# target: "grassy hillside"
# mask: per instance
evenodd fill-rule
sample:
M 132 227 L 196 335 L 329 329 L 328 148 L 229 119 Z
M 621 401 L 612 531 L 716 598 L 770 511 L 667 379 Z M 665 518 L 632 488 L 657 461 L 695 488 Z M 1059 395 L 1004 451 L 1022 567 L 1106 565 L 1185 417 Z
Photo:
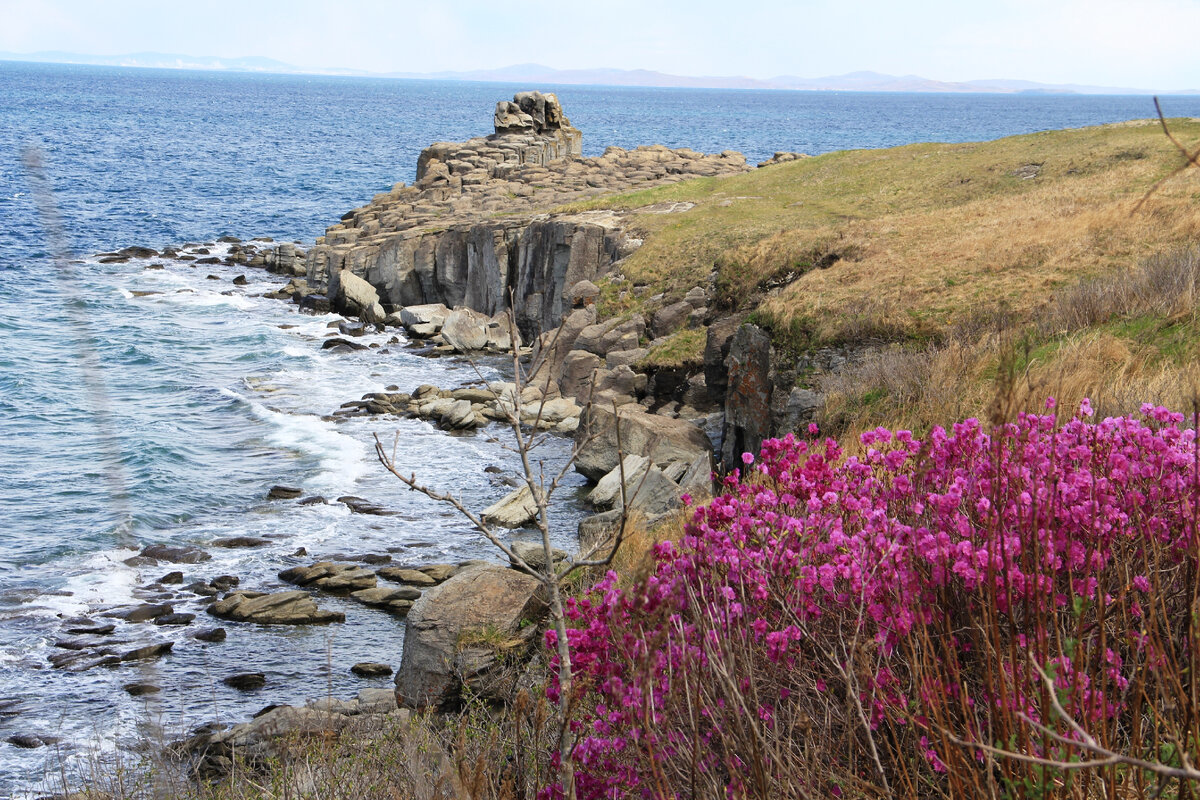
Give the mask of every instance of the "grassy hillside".
M 646 242 L 623 266 L 628 281 L 677 294 L 706 281 L 715 268 L 719 304 L 729 312 L 752 312 L 752 319 L 771 330 L 778 346 L 795 353 L 827 344 L 878 350 L 850 376 L 825 388 L 833 400 L 827 416 L 841 428 L 884 422 L 924 425 L 987 408 L 998 374 L 1016 376 L 1028 395 L 1062 393 L 1064 401 L 1118 382 L 1126 395 L 1143 388 L 1162 397 L 1164 374 L 1194 360 L 1197 328 L 1192 301 L 1123 306 L 1111 298 L 1103 318 L 1048 321 L 1080 282 L 1098 278 L 1092 294 L 1154 256 L 1175 253 L 1200 239 L 1200 170 L 1191 169 L 1169 179 L 1135 212 L 1150 187 L 1185 163 L 1154 119 L 1080 129 L 1052 131 L 978 143 L 920 144 L 884 150 L 846 151 L 769 167 L 735 177 L 693 181 L 581 204 L 573 207 L 633 210 L 633 225 Z M 1184 143 L 1200 142 L 1200 120 L 1176 119 L 1169 126 Z M 686 212 L 664 214 L 645 207 L 666 202 L 694 203 Z M 920 409 L 934 388 L 948 393 L 937 409 Z M 899 387 L 889 370 L 933 385 Z

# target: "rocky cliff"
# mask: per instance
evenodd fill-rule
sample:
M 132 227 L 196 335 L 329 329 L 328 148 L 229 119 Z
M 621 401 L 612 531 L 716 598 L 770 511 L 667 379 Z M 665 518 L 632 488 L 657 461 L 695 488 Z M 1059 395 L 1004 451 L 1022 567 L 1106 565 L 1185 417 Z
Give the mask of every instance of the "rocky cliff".
M 557 325 L 570 304 L 566 294 L 578 281 L 598 279 L 640 243 L 623 231 L 621 217 L 611 212 L 572 214 L 547 213 L 560 205 L 592 196 L 669 183 L 693 177 L 729 174 L 749 170 L 743 155 L 730 151 L 709 156 L 691 150 L 649 146 L 628 150 L 612 147 L 598 158 L 581 158 L 581 133 L 571 126 L 555 96 L 525 91 L 496 106 L 493 134 L 460 143 L 437 143 L 425 149 L 419 158 L 415 185 L 400 184 L 342 217 L 306 254 L 307 285 L 336 300 L 339 273 L 344 269 L 374 285 L 385 309 L 428 303 L 470 307 L 490 315 L 509 309 L 509 292 L 515 296 L 516 314 L 522 334 L 529 340 Z

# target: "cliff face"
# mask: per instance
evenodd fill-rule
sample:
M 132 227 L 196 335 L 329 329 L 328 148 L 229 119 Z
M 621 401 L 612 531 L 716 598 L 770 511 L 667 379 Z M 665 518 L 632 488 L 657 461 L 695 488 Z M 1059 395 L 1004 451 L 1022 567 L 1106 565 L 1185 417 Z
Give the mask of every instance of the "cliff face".
M 428 303 L 467 307 L 492 315 L 508 309 L 510 290 L 514 295 L 519 328 L 527 340 L 558 325 L 570 302 L 566 294 L 578 281 L 598 279 L 639 243 L 623 233 L 620 216 L 607 211 L 578 214 L 538 213 L 586 197 L 677 181 L 689 177 L 729 174 L 749 169 L 740 153 L 710 155 L 655 146 L 626 150 L 611 147 L 600 158 L 580 158 L 581 134 L 568 123 L 555 96 L 528 91 L 496 106 L 494 134 L 460 143 L 435 143 L 421 153 L 417 180 L 413 187 L 401 184 L 341 218 L 306 255 L 308 286 L 335 295 L 339 270 L 347 270 L 373 284 L 385 306 L 399 307 Z
M 569 302 L 565 293 L 580 280 L 595 280 L 611 271 L 613 264 L 629 252 L 633 245 L 624 234 L 615 214 L 582 214 L 519 220 L 460 223 L 441 230 L 416 230 L 381 236 L 366 244 L 318 245 L 308 254 L 308 284 L 328 288 L 339 270 L 346 269 L 372 283 L 386 306 L 399 307 L 440 302 L 450 308 L 465 306 L 492 316 L 509 308 L 510 289 L 516 301 L 517 323 L 524 337 L 531 339 L 541 332 L 557 326 Z

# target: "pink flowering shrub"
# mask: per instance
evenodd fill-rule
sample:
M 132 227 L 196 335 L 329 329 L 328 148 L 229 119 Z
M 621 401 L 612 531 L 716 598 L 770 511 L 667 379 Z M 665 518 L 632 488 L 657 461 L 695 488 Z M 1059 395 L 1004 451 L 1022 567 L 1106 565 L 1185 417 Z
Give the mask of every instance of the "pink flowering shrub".
M 863 435 L 865 455 L 845 459 L 836 444 L 772 439 L 724 484 L 725 493 L 697 509 L 680 542 L 658 545 L 652 577 L 633 589 L 621 589 L 612 573 L 568 609 L 575 626 L 569 633 L 577 693 L 574 718 L 579 797 L 856 797 L 1091 796 L 1099 785 L 1150 786 L 1154 775 L 1109 764 L 1083 770 L 1048 770 L 1043 763 L 1097 759 L 1079 742 L 1156 762 L 1196 748 L 1194 626 L 1200 626 L 1197 598 L 1197 455 L 1195 435 L 1180 415 L 1146 405 L 1142 416 L 1093 421 L 1086 400 L 1077 416 L 1060 425 L 1052 415 L 1027 415 L 988 432 L 973 418 L 919 440 L 906 431 L 876 430 Z

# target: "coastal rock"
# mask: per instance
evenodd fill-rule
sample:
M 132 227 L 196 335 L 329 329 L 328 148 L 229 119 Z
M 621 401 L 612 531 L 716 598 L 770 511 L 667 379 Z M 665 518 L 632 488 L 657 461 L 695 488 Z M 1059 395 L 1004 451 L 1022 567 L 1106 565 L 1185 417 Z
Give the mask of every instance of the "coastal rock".
M 758 453 L 763 441 L 770 436 L 772 388 L 771 377 L 771 346 L 769 336 L 755 325 L 746 324 L 740 327 L 730 341 L 726 367 L 729 385 L 726 395 L 721 464 L 728 469 L 739 467 L 743 452 Z
M 282 571 L 277 575 L 281 580 L 301 586 L 316 588 L 332 594 L 346 594 L 365 589 L 370 589 L 376 587 L 376 574 L 372 571 L 352 563 L 317 562 L 308 567 L 294 567 Z
M 404 614 L 408 612 L 414 601 L 420 597 L 421 591 L 407 587 L 395 588 L 381 587 L 353 591 L 350 596 L 357 601 L 374 608 L 378 608 L 394 614 Z
M 527 647 L 536 630 L 536 624 L 546 613 L 543 585 L 532 577 L 502 566 L 483 566 L 466 570 L 427 592 L 414 605 L 407 619 L 402 662 L 395 679 L 399 698 L 407 706 L 419 708 L 446 706 L 458 697 L 464 681 L 486 696 L 488 674 L 502 652 Z
M 386 664 L 375 662 L 360 662 L 351 667 L 352 673 L 361 677 L 384 677 L 392 675 L 393 671 L 392 667 Z
M 528 485 L 523 485 L 483 511 L 482 518 L 485 523 L 511 528 L 521 527 L 534 519 L 538 512 L 538 505 L 531 490 Z
M 210 560 L 212 555 L 197 547 L 188 545 L 180 546 L 174 546 L 162 544 L 147 546 L 139 553 L 141 557 L 174 563 L 194 564 Z
M 266 678 L 264 673 L 258 672 L 251 673 L 240 673 L 226 677 L 222 681 L 225 685 L 240 691 L 249 691 L 261 688 L 266 685 Z
M 245 536 L 237 536 L 233 537 L 227 537 L 218 539 L 211 542 L 212 546 L 232 549 L 237 548 L 255 548 L 270 544 L 270 540 L 261 537 Z
M 273 593 L 252 597 L 244 593 L 235 593 L 211 605 L 208 610 L 210 614 L 224 619 L 268 625 L 325 624 L 335 622 L 344 622 L 344 613 L 321 610 L 305 591 L 298 590 Z
M 445 342 L 459 352 L 468 352 L 482 350 L 488 346 L 488 326 L 491 320 L 486 315 L 468 308 L 457 308 L 447 315 L 440 333 Z
M 648 457 L 655 465 L 676 460 L 691 462 L 699 455 L 711 453 L 711 444 L 703 429 L 690 422 L 647 413 L 639 407 L 622 406 L 615 412 L 611 409 L 593 404 L 581 417 L 575 439 L 580 449 L 574 465 L 575 469 L 593 481 L 598 481 L 614 469 L 623 455 L 634 454 Z M 617 438 L 618 418 L 619 422 L 622 454 L 618 454 Z
M 272 500 L 285 499 L 293 499 L 301 497 L 304 491 L 300 488 L 279 485 L 275 485 L 268 491 L 267 498 Z
M 547 565 L 547 561 L 544 546 L 540 543 L 529 541 L 515 541 L 510 546 L 511 551 L 533 569 L 539 571 L 544 571 Z M 551 548 L 551 556 L 555 565 L 565 560 L 568 556 L 566 552 L 558 548 Z M 510 558 L 510 567 L 516 569 L 517 563 Z
M 436 585 L 438 581 L 420 570 L 404 567 L 386 567 L 377 572 L 378 577 L 394 582 L 412 586 L 429 587 Z

